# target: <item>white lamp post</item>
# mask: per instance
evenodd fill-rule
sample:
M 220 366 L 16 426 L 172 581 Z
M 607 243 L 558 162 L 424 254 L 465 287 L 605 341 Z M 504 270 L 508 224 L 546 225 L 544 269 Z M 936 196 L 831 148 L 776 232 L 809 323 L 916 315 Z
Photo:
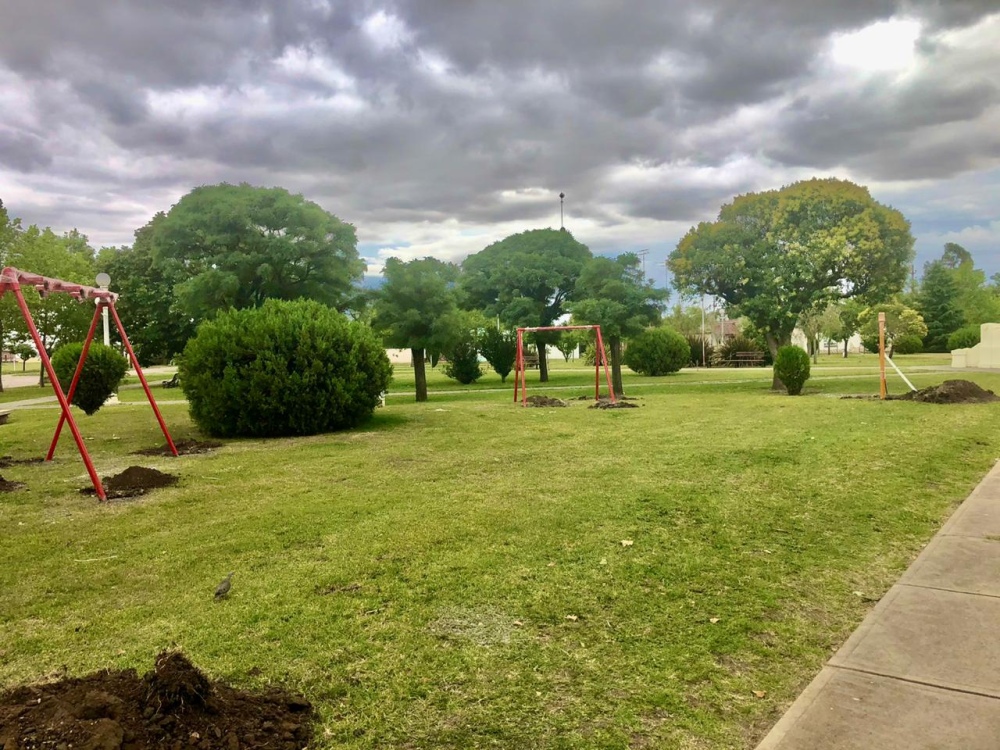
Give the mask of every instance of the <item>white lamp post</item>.
M 102 310 L 103 334 L 103 344 L 110 347 L 110 339 L 109 316 L 108 306 L 105 304 Z M 99 288 L 105 291 L 109 290 L 111 278 L 107 273 L 102 272 L 97 275 L 95 281 Z M 104 404 L 117 404 L 119 403 L 116 391 L 108 399 Z

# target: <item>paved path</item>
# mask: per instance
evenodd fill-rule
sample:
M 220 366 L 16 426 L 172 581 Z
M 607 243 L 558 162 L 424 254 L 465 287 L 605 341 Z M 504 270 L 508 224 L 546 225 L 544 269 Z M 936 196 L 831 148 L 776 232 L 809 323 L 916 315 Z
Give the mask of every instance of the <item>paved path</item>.
M 999 462 L 921 553 L 916 560 L 758 746 L 758 750 L 995 750 L 1000 747 L 1000 466 Z

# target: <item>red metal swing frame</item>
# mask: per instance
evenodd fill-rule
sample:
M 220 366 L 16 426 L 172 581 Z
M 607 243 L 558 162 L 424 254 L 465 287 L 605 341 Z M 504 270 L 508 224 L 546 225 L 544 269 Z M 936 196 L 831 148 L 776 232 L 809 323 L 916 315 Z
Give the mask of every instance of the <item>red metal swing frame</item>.
M 524 356 L 523 333 L 528 332 L 566 330 L 594 330 L 596 334 L 595 377 L 595 400 L 600 400 L 600 369 L 603 364 L 607 384 L 610 402 L 617 403 L 612 385 L 606 352 L 604 347 L 600 325 L 569 325 L 562 326 L 522 327 L 517 329 L 517 338 L 515 368 L 514 395 L 514 403 L 518 402 L 518 391 L 520 386 L 522 407 L 527 405 L 526 382 L 526 370 Z
M 61 415 L 45 460 L 51 461 L 64 423 L 68 423 L 99 500 L 106 501 L 107 496 L 69 407 L 73 397 L 102 312 L 106 308 L 110 311 L 127 352 L 157 419 L 160 427 L 174 456 L 178 453 L 137 359 L 115 306 L 118 295 L 107 290 L 64 281 L 6 267 L 0 273 L 0 299 L 8 292 L 13 294 L 20 310 L 60 405 Z M 22 292 L 22 286 L 33 287 L 44 297 L 52 293 L 66 293 L 77 301 L 96 300 L 95 311 L 68 393 L 64 393 L 55 373 Z

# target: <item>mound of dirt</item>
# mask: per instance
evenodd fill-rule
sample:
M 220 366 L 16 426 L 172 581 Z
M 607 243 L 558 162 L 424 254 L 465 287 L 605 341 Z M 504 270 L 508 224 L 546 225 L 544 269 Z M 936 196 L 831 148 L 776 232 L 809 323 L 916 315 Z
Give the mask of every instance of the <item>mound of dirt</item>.
M 24 483 L 6 480 L 0 475 L 0 493 L 12 492 L 25 487 Z
M 79 678 L 69 678 L 53 683 L 20 687 L 0 694 L 0 747 L 33 750 L 37 748 L 90 748 L 94 750 L 139 750 L 156 747 L 197 748 L 204 750 L 297 750 L 307 745 L 312 735 L 313 710 L 308 700 L 278 691 L 258 694 L 237 690 L 222 683 L 212 683 L 180 653 L 163 652 L 157 657 L 154 670 L 140 678 L 134 670 L 103 671 Z
M 528 406 L 537 407 L 566 407 L 569 405 L 566 401 L 556 398 L 537 395 L 527 397 L 526 402 Z
M 638 408 L 639 404 L 634 403 L 623 398 L 619 399 L 615 402 L 603 398 L 588 408 L 597 409 L 613 409 L 634 408 Z
M 10 456 L 0 456 L 0 468 L 6 468 L 17 465 L 21 465 L 41 463 L 45 460 L 41 457 L 37 457 L 24 459 L 16 459 Z
M 192 439 L 175 442 L 175 446 L 179 455 L 187 455 L 207 453 L 222 446 L 222 442 L 208 441 L 200 441 Z M 132 455 L 159 456 L 172 456 L 173 454 L 166 443 L 163 446 L 135 451 Z
M 138 466 L 131 466 L 119 474 L 101 479 L 108 499 L 124 498 L 140 496 L 152 489 L 174 485 L 178 482 L 178 477 L 149 468 Z M 83 494 L 94 494 L 95 490 L 92 486 L 79 491 Z
M 938 385 L 911 392 L 895 398 L 902 400 L 910 400 L 927 403 L 946 404 L 979 403 L 994 402 L 1000 400 L 992 391 L 986 390 L 971 381 L 957 379 L 955 380 L 947 380 Z

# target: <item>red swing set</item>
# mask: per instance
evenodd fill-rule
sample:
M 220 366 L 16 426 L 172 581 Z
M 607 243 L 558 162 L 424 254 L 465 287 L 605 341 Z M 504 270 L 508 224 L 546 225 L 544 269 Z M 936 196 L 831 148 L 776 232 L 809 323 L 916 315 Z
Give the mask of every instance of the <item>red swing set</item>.
M 45 460 L 52 460 L 64 423 L 68 423 L 97 495 L 102 502 L 107 500 L 106 492 L 94 466 L 69 407 L 74 396 L 81 373 L 100 318 L 105 309 L 110 311 L 127 352 L 173 455 L 178 453 L 127 336 L 115 307 L 118 295 L 105 289 L 82 285 L 18 270 L 12 267 L 5 267 L 0 274 L 0 299 L 8 292 L 13 294 L 30 333 L 61 408 L 61 416 Z M 95 312 L 68 393 L 64 393 L 51 364 L 22 292 L 22 287 L 35 288 L 43 297 L 53 293 L 66 293 L 77 301 L 96 300 Z
M 600 371 L 603 366 L 607 383 L 609 398 L 612 403 L 617 403 L 613 388 L 600 325 L 568 325 L 561 326 L 523 327 L 517 329 L 514 392 L 514 402 L 517 403 L 520 384 L 522 407 L 527 405 L 526 386 L 527 388 L 523 335 L 526 332 L 569 330 L 594 330 L 596 335 L 595 378 L 595 400 L 600 400 Z

